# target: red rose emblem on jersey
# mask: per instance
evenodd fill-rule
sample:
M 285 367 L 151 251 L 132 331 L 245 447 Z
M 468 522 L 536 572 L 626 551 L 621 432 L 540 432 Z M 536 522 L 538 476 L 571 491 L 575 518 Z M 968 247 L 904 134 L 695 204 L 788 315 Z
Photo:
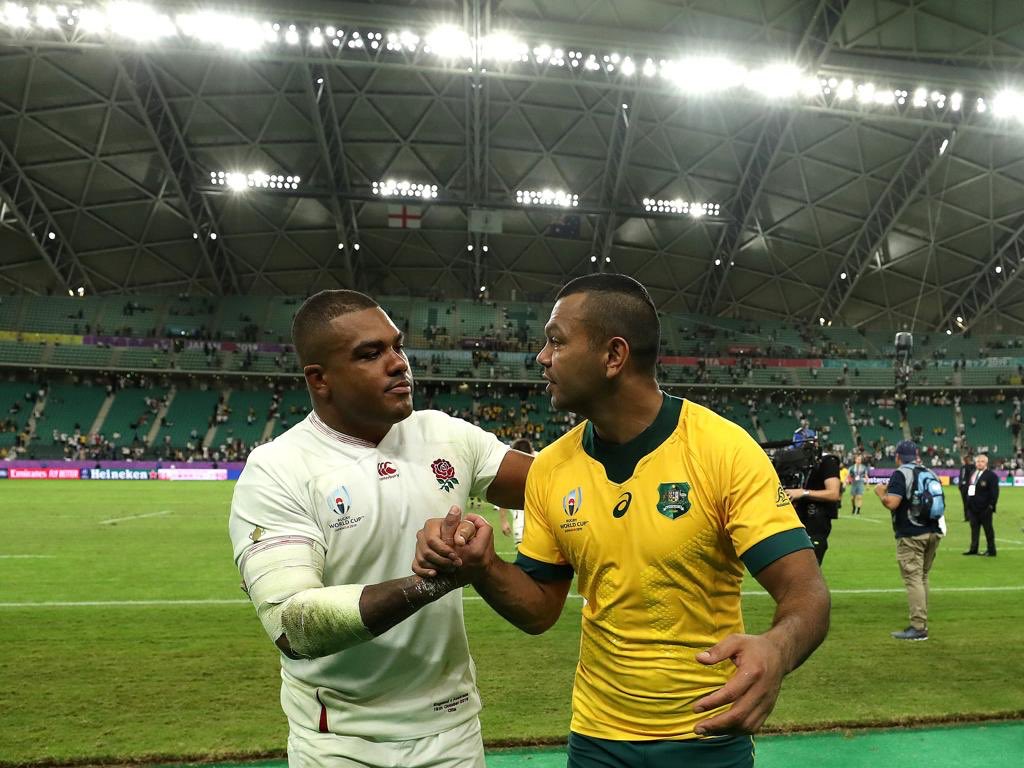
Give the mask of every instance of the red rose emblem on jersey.
M 454 486 L 459 484 L 454 467 L 451 462 L 443 458 L 438 458 L 433 461 L 431 465 L 431 469 L 441 489 L 450 493 Z

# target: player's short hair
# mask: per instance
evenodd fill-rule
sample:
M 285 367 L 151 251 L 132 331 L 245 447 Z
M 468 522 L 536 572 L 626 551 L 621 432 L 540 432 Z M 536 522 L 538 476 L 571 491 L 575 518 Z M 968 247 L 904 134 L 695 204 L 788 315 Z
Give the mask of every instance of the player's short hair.
M 379 307 L 378 303 L 370 297 L 358 291 L 338 289 L 340 290 L 323 290 L 309 297 L 299 308 L 294 316 L 291 328 L 291 334 L 300 366 L 321 363 L 323 351 L 322 332 L 334 318 L 350 313 Z
M 573 279 L 561 289 L 556 300 L 575 294 L 587 294 L 584 304 L 585 320 L 592 343 L 595 347 L 614 337 L 622 337 L 628 342 L 631 357 L 641 371 L 654 373 L 660 346 L 660 323 L 655 306 L 646 288 L 636 280 L 624 274 L 605 273 L 586 275 Z
M 526 453 L 533 454 L 534 450 L 531 441 L 525 438 L 518 438 L 511 443 L 511 448 Z

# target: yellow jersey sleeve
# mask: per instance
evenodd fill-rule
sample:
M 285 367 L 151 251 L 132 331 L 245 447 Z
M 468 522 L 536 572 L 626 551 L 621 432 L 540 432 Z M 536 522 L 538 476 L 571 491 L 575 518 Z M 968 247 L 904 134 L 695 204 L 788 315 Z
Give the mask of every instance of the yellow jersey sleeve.
M 772 562 L 799 549 L 812 548 L 812 544 L 779 480 L 768 456 L 748 435 L 737 433 L 726 450 L 731 457 L 722 463 L 728 474 L 724 486 L 727 490 L 724 507 L 724 524 L 735 550 L 749 571 L 754 574 Z
M 550 493 L 549 472 L 542 463 L 535 460 L 528 473 L 525 492 L 523 540 L 519 546 L 516 564 L 535 579 L 545 581 L 571 579 L 575 571 L 564 556 L 553 533 L 549 516 Z

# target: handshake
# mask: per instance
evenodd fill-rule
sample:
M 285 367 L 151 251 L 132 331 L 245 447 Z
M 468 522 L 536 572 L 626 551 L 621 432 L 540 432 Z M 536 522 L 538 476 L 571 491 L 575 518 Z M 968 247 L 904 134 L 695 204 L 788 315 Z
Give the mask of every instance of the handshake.
M 412 566 L 413 573 L 423 578 L 453 577 L 460 587 L 473 583 L 483 577 L 494 562 L 498 559 L 494 547 L 493 528 L 482 516 L 475 514 L 464 515 L 458 506 L 452 506 L 445 517 L 428 519 L 417 535 L 416 553 Z

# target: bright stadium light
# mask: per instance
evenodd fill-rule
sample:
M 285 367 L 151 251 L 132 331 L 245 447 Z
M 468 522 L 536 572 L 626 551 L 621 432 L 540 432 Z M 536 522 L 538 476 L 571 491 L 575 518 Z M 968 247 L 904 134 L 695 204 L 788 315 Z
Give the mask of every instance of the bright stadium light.
M 276 174 L 268 174 L 261 170 L 257 170 L 249 173 L 217 171 L 210 171 L 210 184 L 217 186 L 226 186 L 236 192 L 244 192 L 253 189 L 297 190 L 301 180 L 299 176 Z
M 706 216 L 718 216 L 720 212 L 720 203 L 688 202 L 681 199 L 667 200 L 648 198 L 643 198 L 643 208 L 647 212 L 678 214 L 688 214 L 695 217 Z
M 384 197 L 397 197 L 431 199 L 438 197 L 438 189 L 437 185 L 414 183 L 407 180 L 399 180 L 389 179 L 382 181 L 373 181 L 372 186 L 372 194 Z
M 481 59 L 487 61 L 510 62 L 521 61 L 525 62 L 529 56 L 530 49 L 526 42 L 507 32 L 494 32 L 482 39 L 479 46 Z
M 442 25 L 435 28 L 428 33 L 425 40 L 427 52 L 432 53 L 442 58 L 451 59 L 467 59 L 473 57 L 473 44 L 465 31 L 454 25 Z
M 541 190 L 516 190 L 516 203 L 526 206 L 536 205 L 569 208 L 578 206 L 578 195 L 566 192 L 560 189 L 545 189 Z
M 566 46 L 555 40 L 531 40 L 503 29 L 479 38 L 469 34 L 461 25 L 445 24 L 426 32 L 397 28 L 341 28 L 324 20 L 296 24 L 272 19 L 266 20 L 225 8 L 165 13 L 146 2 L 127 0 L 87 3 L 77 7 L 0 0 L 0 26 L 15 30 L 15 37 L 31 46 L 33 36 L 48 41 L 58 38 L 74 43 L 80 36 L 131 41 L 139 45 L 184 45 L 188 51 L 198 48 L 229 50 L 244 53 L 270 49 L 339 57 L 401 57 L 399 63 L 418 65 L 406 56 L 410 53 L 468 73 L 485 72 L 482 62 L 494 63 L 500 71 L 531 67 L 568 69 L 579 79 L 626 80 L 641 76 L 671 84 L 684 94 L 708 95 L 731 90 L 752 99 L 783 100 L 801 99 L 850 106 L 853 102 L 858 110 L 928 110 L 976 115 L 994 112 L 997 118 L 1024 118 L 1024 96 L 1013 91 L 968 94 L 938 90 L 928 84 L 899 82 L 897 74 L 871 81 L 817 73 L 786 62 L 733 60 L 723 55 L 685 56 L 670 60 L 649 55 L 641 50 L 617 51 L 608 47 L 587 49 Z
M 671 81 L 684 92 L 696 94 L 705 94 L 727 90 L 742 84 L 747 75 L 746 69 L 723 58 L 707 57 L 692 57 L 664 63 L 661 68 L 661 75 Z

